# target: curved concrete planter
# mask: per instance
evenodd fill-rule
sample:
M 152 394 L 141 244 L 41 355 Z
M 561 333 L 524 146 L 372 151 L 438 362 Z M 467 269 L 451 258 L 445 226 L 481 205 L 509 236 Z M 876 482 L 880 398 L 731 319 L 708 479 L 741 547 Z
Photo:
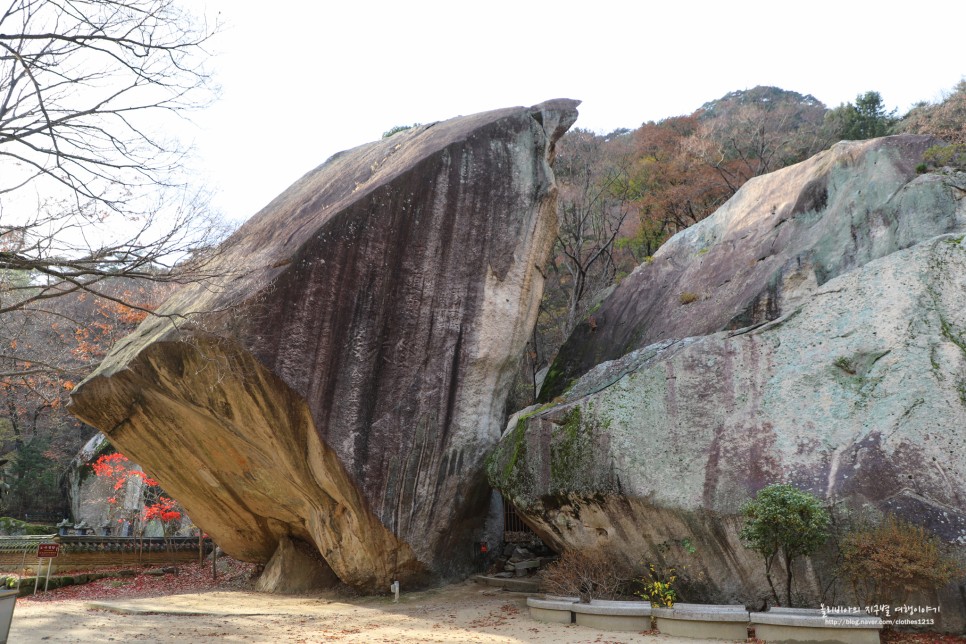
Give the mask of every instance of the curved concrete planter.
M 766 612 L 754 612 L 750 614 L 750 620 L 755 629 L 757 638 L 766 642 L 833 642 L 847 644 L 879 644 L 879 632 L 883 625 L 881 619 L 863 613 L 855 614 L 839 614 L 824 616 L 821 610 L 813 609 L 773 608 Z
M 641 631 L 651 629 L 651 607 L 648 603 L 640 601 L 621 601 L 593 600 L 589 603 L 580 603 L 577 597 L 560 597 L 549 596 L 542 598 L 529 597 L 527 601 L 531 619 L 538 621 L 567 624 L 572 623 L 605 631 Z
M 589 604 L 575 603 L 572 606 L 576 624 L 606 631 L 638 631 L 649 630 L 651 626 L 651 607 L 649 603 L 641 601 L 620 601 L 592 600 Z
M 742 605 L 710 605 L 681 603 L 669 608 L 654 608 L 652 612 L 657 622 L 657 629 L 662 633 L 675 636 L 699 639 L 723 639 L 746 640 L 749 622 L 749 611 Z
M 528 597 L 527 602 L 529 609 L 531 619 L 543 622 L 558 623 L 569 624 L 573 622 L 573 617 L 572 606 L 579 600 L 575 598 L 549 597 L 543 599 Z

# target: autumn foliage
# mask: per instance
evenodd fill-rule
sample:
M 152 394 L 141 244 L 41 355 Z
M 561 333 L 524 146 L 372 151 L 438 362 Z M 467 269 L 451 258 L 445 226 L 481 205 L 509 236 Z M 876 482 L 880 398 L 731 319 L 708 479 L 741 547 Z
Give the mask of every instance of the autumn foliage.
M 145 474 L 142 470 L 134 468 L 132 463 L 123 454 L 117 453 L 102 455 L 90 466 L 96 476 L 110 479 L 112 483 L 112 489 L 115 493 L 120 492 L 131 479 L 140 479 L 145 486 L 156 487 L 159 483 Z M 118 502 L 118 495 L 117 494 L 107 499 L 109 503 L 114 504 Z
M 175 509 L 176 503 L 173 499 L 164 496 L 160 496 L 157 502 L 152 505 L 146 507 L 144 513 L 144 518 L 146 521 L 153 520 L 159 520 L 165 524 L 181 518 L 182 513 Z
M 173 522 L 180 520 L 183 515 L 176 501 L 164 495 L 157 480 L 151 477 L 120 453 L 103 454 L 90 465 L 95 476 L 109 481 L 112 494 L 106 500 L 112 507 L 111 517 L 115 522 L 122 523 L 127 520 L 135 526 L 135 532 L 140 532 L 149 521 L 156 520 L 160 521 L 166 535 L 174 528 Z M 124 500 L 124 494 L 137 494 L 143 501 L 142 509 L 127 513 L 119 507 Z M 137 481 L 136 485 L 129 485 L 133 481 Z
M 65 409 L 71 391 L 106 355 L 116 342 L 132 331 L 164 297 L 170 287 L 159 284 L 139 284 L 118 280 L 101 286 L 112 299 L 100 298 L 84 292 L 66 293 L 23 310 L 8 312 L 0 330 L 0 457 L 8 461 L 1 474 L 10 491 L 0 501 L 2 513 L 16 516 L 46 516 L 53 522 L 66 515 L 66 504 L 59 481 L 68 463 L 89 438 L 91 430 L 72 418 Z M 34 291 L 33 277 L 8 270 L 0 273 L 0 291 L 29 293 Z

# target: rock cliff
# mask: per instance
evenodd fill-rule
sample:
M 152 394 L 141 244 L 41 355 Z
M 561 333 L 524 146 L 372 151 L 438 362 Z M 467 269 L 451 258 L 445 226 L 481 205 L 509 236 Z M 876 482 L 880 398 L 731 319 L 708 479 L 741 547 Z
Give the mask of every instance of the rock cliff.
M 962 305 L 966 291 L 966 174 L 915 175 L 913 169 L 929 139 L 896 137 L 860 143 L 843 143 L 805 163 L 753 180 L 709 219 L 676 236 L 611 294 L 598 311 L 596 336 L 586 327 L 569 339 L 564 360 L 571 360 L 567 386 L 552 403 L 516 414 L 488 465 L 489 476 L 549 544 L 558 549 L 604 547 L 636 564 L 642 556 L 656 561 L 684 542 L 695 552 L 683 558 L 704 580 L 708 598 L 719 601 L 757 601 L 766 585 L 760 559 L 739 543 L 740 506 L 765 484 L 787 481 L 857 512 L 889 512 L 930 529 L 948 543 L 966 545 L 966 310 Z M 964 623 L 963 607 L 955 587 L 942 596 L 946 626 Z M 834 571 L 818 563 L 798 577 L 813 597 Z M 679 297 L 682 292 L 696 293 L 696 302 Z
M 386 590 L 394 578 L 408 585 L 466 573 L 489 498 L 482 460 L 502 431 L 504 402 L 515 363 L 534 322 L 543 286 L 541 273 L 556 230 L 554 179 L 551 168 L 555 142 L 576 119 L 576 101 L 559 99 L 529 108 L 511 108 L 418 127 L 337 155 L 305 176 L 255 216 L 224 244 L 212 267 L 212 281 L 183 288 L 123 343 L 73 392 L 72 413 L 105 432 L 119 449 L 150 471 L 230 556 L 266 562 L 283 541 L 314 545 L 338 579 L 364 590 Z
M 579 325 L 561 348 L 540 394 L 545 401 L 559 395 L 577 378 L 596 365 L 661 340 L 697 336 L 775 319 L 804 301 L 818 286 L 867 262 L 936 235 L 962 230 L 966 222 L 957 200 L 950 197 L 950 179 L 931 174 L 917 175 L 915 169 L 926 149 L 939 141 L 930 137 L 905 135 L 858 142 L 842 142 L 802 163 L 750 180 L 717 213 L 674 236 L 648 261 L 623 280 L 590 318 Z

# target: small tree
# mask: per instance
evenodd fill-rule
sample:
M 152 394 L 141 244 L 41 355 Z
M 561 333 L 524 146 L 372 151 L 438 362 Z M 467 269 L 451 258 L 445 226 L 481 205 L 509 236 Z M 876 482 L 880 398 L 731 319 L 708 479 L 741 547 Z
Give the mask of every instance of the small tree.
M 850 103 L 841 105 L 825 114 L 826 127 L 832 134 L 833 139 L 862 140 L 885 136 L 897 122 L 896 110 L 887 111 L 881 96 L 877 91 L 869 91 L 857 96 L 855 104 Z
M 135 534 L 140 537 L 149 521 L 156 520 L 161 524 L 164 536 L 169 536 L 177 527 L 177 521 L 182 518 L 183 513 L 176 501 L 164 495 L 158 482 L 149 476 L 123 455 L 119 453 L 101 455 L 91 466 L 95 476 L 109 481 L 111 488 L 111 495 L 106 499 L 109 505 L 109 521 L 123 522 L 126 518 L 134 527 Z M 135 499 L 126 498 L 128 494 L 137 494 Z
M 801 556 L 808 556 L 817 550 L 828 539 L 829 514 L 822 506 L 818 498 L 789 484 L 772 484 L 760 490 L 754 499 L 746 504 L 742 510 L 746 520 L 740 536 L 745 545 L 763 556 L 765 563 L 765 574 L 776 603 L 781 601 L 772 579 L 773 564 L 780 555 L 786 570 L 786 605 L 792 606 L 792 595 L 793 561 Z
M 111 494 L 106 500 L 109 505 L 109 513 L 108 518 L 110 522 L 122 523 L 126 519 L 136 526 L 140 523 L 140 510 L 131 509 L 132 503 L 125 497 L 135 488 L 139 506 L 143 492 L 142 487 L 157 487 L 159 482 L 149 477 L 126 458 L 123 454 L 113 453 L 100 456 L 91 466 L 95 476 L 109 481 L 111 489 Z M 132 483 L 138 479 L 141 481 Z
M 558 144 L 554 169 L 559 186 L 558 207 L 559 227 L 550 268 L 563 274 L 559 283 L 567 293 L 568 301 L 564 337 L 573 329 L 587 306 L 587 297 L 614 282 L 618 268 L 615 253 L 615 242 L 631 209 L 633 196 L 629 178 L 630 154 L 622 147 L 625 143 L 623 138 L 610 139 L 578 128 L 564 136 Z

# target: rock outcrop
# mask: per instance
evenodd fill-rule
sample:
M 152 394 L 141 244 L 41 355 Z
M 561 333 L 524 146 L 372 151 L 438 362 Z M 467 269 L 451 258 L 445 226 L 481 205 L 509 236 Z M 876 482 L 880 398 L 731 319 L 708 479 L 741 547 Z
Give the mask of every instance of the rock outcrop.
M 966 174 L 957 173 L 916 176 L 912 170 L 928 139 L 899 137 L 860 143 L 845 143 L 803 164 L 752 181 L 712 217 L 675 237 L 613 292 L 596 313 L 598 338 L 585 328 L 567 341 L 571 367 L 611 356 L 573 379 L 557 401 L 515 415 L 487 468 L 492 481 L 517 506 L 542 538 L 556 549 L 604 547 L 636 564 L 643 556 L 657 562 L 675 549 L 694 577 L 703 579 L 707 598 L 719 601 L 756 601 L 767 587 L 760 558 L 739 543 L 740 506 L 768 483 L 787 481 L 857 512 L 892 513 L 932 530 L 948 543 L 966 545 L 966 297 Z M 814 598 L 832 573 L 820 563 L 798 577 Z M 942 599 L 945 626 L 964 620 L 958 591 L 948 589 Z M 694 303 L 679 299 L 681 291 L 700 294 Z
M 818 286 L 867 262 L 934 236 L 965 229 L 966 215 L 951 194 L 957 192 L 946 176 L 915 173 L 924 151 L 939 142 L 932 137 L 904 135 L 858 142 L 842 142 L 802 163 L 750 180 L 712 216 L 674 236 L 648 261 L 623 280 L 590 318 L 579 325 L 561 348 L 541 391 L 542 400 L 552 400 L 593 366 L 662 340 L 698 336 L 775 319 L 805 301 Z
M 363 590 L 386 590 L 394 578 L 408 586 L 467 572 L 489 499 L 482 460 L 502 431 L 504 403 L 515 363 L 535 320 L 543 286 L 541 272 L 556 230 L 554 179 L 550 166 L 556 141 L 576 119 L 576 101 L 560 99 L 529 108 L 511 108 L 418 127 L 336 155 L 297 182 L 230 237 L 211 266 L 212 280 L 182 289 L 113 352 L 73 393 L 72 412 L 108 435 L 113 444 L 155 476 L 230 556 L 266 562 L 287 538 L 314 545 L 340 580 Z
M 109 514 L 109 505 L 106 499 L 111 495 L 107 493 L 106 482 L 99 485 L 92 475 L 92 464 L 101 454 L 109 450 L 110 444 L 102 433 L 95 433 L 68 464 L 64 478 L 64 482 L 70 507 L 70 515 L 77 522 L 86 521 L 88 525 L 97 527 L 105 523 Z

